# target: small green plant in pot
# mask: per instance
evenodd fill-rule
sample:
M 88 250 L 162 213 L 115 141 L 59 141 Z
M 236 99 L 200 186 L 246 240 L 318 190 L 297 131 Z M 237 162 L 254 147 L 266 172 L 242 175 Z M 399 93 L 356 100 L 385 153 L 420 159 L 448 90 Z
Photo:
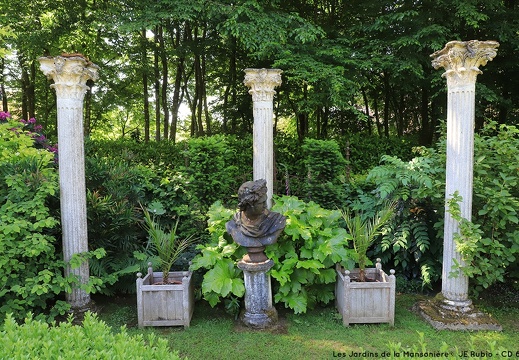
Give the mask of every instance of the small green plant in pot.
M 162 226 L 158 224 L 147 209 L 143 208 L 144 218 L 144 227 L 148 234 L 149 240 L 153 248 L 156 252 L 160 261 L 160 267 L 163 275 L 162 284 L 170 284 L 169 275 L 171 268 L 175 262 L 189 246 L 198 240 L 193 235 L 183 238 L 177 237 L 177 230 L 179 222 L 179 218 L 178 217 L 173 228 L 168 232 Z
M 366 266 L 371 263 L 367 256 L 367 251 L 377 236 L 381 234 L 386 224 L 392 219 L 396 206 L 396 202 L 385 202 L 380 210 L 376 212 L 374 216 L 368 216 L 363 212 L 354 212 L 348 209 L 340 211 L 346 224 L 347 230 L 351 236 L 354 247 L 354 252 L 355 260 L 359 267 L 359 277 L 358 281 L 363 282 L 367 281 L 365 273 Z

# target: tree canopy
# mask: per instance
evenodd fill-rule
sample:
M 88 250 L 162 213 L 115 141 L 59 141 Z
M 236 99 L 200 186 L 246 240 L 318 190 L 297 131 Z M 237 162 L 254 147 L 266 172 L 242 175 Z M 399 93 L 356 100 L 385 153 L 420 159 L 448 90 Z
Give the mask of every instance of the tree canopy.
M 452 40 L 497 40 L 500 44 L 497 57 L 483 69 L 484 74 L 478 78 L 476 124 L 480 128 L 487 118 L 509 124 L 519 124 L 519 88 L 513 85 L 519 77 L 519 64 L 514 55 L 519 49 L 519 8 L 515 0 L 353 0 L 285 0 L 157 0 L 152 2 L 140 0 L 20 1 L 0 0 L 0 93 L 3 110 L 25 119 L 36 117 L 51 131 L 55 131 L 56 121 L 55 99 L 48 82 L 38 68 L 37 57 L 64 53 L 82 53 L 100 67 L 100 78 L 86 96 L 85 131 L 93 136 L 132 137 L 144 140 L 177 140 L 182 136 L 201 136 L 222 133 L 239 135 L 250 131 L 252 124 L 251 98 L 243 84 L 243 68 L 279 68 L 283 70 L 283 82 L 275 99 L 276 123 L 299 137 L 331 138 L 336 135 L 360 132 L 373 133 L 381 136 L 417 134 L 424 145 L 432 143 L 438 121 L 446 117 L 446 84 L 440 72 L 432 69 L 430 55 Z

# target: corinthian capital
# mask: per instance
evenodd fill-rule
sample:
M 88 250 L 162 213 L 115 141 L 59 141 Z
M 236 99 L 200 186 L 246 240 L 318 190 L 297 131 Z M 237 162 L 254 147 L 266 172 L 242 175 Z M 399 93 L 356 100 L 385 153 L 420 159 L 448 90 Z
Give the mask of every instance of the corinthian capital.
M 41 57 L 38 59 L 40 63 L 40 69 L 48 79 L 55 80 L 52 86 L 56 91 L 57 96 L 61 98 L 67 98 L 82 99 L 88 88 L 85 83 L 90 79 L 94 81 L 98 79 L 98 71 L 99 67 L 87 60 L 83 55 L 65 55 L 54 57 Z
M 282 70 L 278 69 L 249 69 L 244 69 L 245 73 L 244 85 L 250 88 L 249 92 L 252 96 L 254 101 L 272 101 L 275 93 L 274 88 L 282 84 L 281 76 Z
M 457 41 L 448 42 L 444 48 L 430 55 L 433 58 L 432 65 L 435 69 L 442 67 L 447 71 L 441 76 L 447 77 L 448 87 L 462 87 L 468 85 L 474 85 L 478 74 L 483 73 L 478 67 L 486 65 L 487 62 L 492 60 L 496 56 L 499 43 L 495 41 L 484 41 L 473 40 L 465 42 Z

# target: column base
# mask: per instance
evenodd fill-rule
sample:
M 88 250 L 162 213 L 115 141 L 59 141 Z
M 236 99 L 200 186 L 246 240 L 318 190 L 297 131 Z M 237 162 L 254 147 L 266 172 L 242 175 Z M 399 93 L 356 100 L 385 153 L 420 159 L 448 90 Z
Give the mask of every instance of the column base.
M 458 301 L 443 299 L 439 304 L 442 308 L 449 311 L 453 311 L 459 313 L 467 313 L 472 312 L 474 308 L 470 299 L 463 301 Z
M 438 330 L 479 330 L 502 331 L 501 325 L 491 316 L 480 311 L 474 306 L 470 300 L 464 301 L 451 301 L 443 299 L 441 295 L 433 299 L 420 301 L 414 305 L 413 310 L 420 315 L 432 326 Z
M 253 313 L 247 310 L 243 311 L 240 317 L 242 323 L 248 327 L 256 329 L 264 329 L 269 328 L 277 324 L 278 320 L 278 315 L 277 311 L 274 307 L 270 307 L 272 308 L 266 309 L 259 313 Z

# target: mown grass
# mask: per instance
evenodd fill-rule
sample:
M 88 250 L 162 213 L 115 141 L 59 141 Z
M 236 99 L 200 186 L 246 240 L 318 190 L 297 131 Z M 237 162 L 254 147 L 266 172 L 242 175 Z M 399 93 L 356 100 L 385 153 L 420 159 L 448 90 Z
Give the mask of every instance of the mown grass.
M 481 304 L 479 307 L 492 314 L 503 326 L 503 331 L 463 331 L 435 330 L 410 308 L 425 296 L 417 295 L 399 294 L 396 301 L 395 327 L 385 324 L 367 325 L 359 324 L 344 328 L 339 317 L 333 306 L 315 309 L 305 314 L 296 315 L 278 308 L 280 315 L 280 326 L 271 331 L 253 331 L 245 328 L 220 308 L 212 308 L 204 301 L 197 302 L 191 325 L 188 329 L 177 327 L 138 329 L 134 296 L 107 302 L 101 307 L 100 318 L 116 329 L 123 325 L 127 326 L 129 332 L 135 334 L 153 332 L 168 339 L 171 348 L 179 351 L 181 356 L 194 360 L 199 359 L 222 360 L 243 359 L 327 359 L 348 358 L 367 359 L 388 358 L 419 358 L 416 353 L 429 352 L 427 358 L 476 359 L 482 358 L 505 359 L 512 353 L 512 358 L 519 357 L 519 309 L 511 307 L 498 307 Z M 433 356 L 439 352 L 447 352 L 449 356 Z M 384 356 L 386 351 L 390 356 Z

